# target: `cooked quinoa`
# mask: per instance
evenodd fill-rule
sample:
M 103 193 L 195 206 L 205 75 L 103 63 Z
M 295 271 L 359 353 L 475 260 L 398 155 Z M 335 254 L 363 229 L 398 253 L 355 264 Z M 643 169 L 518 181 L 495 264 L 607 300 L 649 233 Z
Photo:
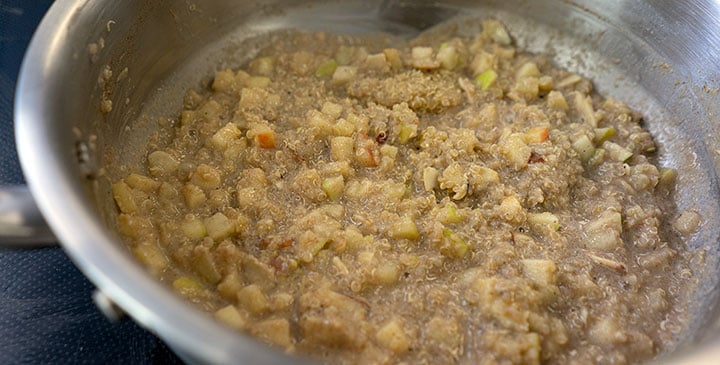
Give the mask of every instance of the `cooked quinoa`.
M 304 354 L 332 364 L 445 364 L 539 364 L 638 363 L 670 348 L 685 325 L 687 304 L 695 280 L 689 266 L 690 254 L 677 237 L 693 233 L 700 217 L 689 211 L 677 217 L 673 197 L 675 172 L 656 165 L 656 146 L 638 114 L 619 101 L 596 94 L 589 79 L 554 67 L 546 58 L 516 50 L 504 26 L 490 19 L 476 37 L 425 37 L 403 43 L 334 35 L 285 32 L 275 35 L 270 45 L 241 69 L 219 71 L 205 89 L 188 91 L 180 116 L 167 118 L 148 146 L 147 165 L 135 167 L 111 188 L 119 210 L 117 225 L 135 256 L 154 274 L 183 296 L 227 324 L 292 353 Z

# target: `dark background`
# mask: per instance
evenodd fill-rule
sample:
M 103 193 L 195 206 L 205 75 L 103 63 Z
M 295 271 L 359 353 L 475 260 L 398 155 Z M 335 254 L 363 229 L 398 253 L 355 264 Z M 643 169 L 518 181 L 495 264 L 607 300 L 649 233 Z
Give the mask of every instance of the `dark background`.
M 93 285 L 84 278 L 60 248 L 26 250 L 0 249 L 0 364 L 172 364 L 180 362 L 161 341 L 129 320 L 113 323 L 107 321 L 92 302 Z M 0 185 L 18 185 L 24 182 L 15 151 L 13 132 L 13 99 L 16 80 L 24 52 L 36 27 L 51 4 L 52 0 L 0 0 Z

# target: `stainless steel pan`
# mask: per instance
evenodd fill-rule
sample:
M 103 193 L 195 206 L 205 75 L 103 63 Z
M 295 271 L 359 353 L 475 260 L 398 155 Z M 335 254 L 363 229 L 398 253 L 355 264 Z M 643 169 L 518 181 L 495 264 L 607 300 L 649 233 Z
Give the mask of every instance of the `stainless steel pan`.
M 250 57 L 267 32 L 285 28 L 353 33 L 384 31 L 411 36 L 449 19 L 459 23 L 462 29 L 472 34 L 474 24 L 467 19 L 496 17 L 506 22 L 521 48 L 550 55 L 556 63 L 596 80 L 599 91 L 627 101 L 645 114 L 648 127 L 663 147 L 659 152 L 662 165 L 677 167 L 681 176 L 677 191 L 680 208 L 695 208 L 704 218 L 700 231 L 688 243 L 690 248 L 708 251 L 701 287 L 693 303 L 690 329 L 675 355 L 664 359 L 673 363 L 716 364 L 720 355 L 720 266 L 720 187 L 717 182 L 720 161 L 720 4 L 716 1 L 553 0 L 541 1 L 508 0 L 394 1 L 188 1 L 138 0 L 114 1 L 58 0 L 42 22 L 27 53 L 17 90 L 16 120 L 17 142 L 23 169 L 38 207 L 67 252 L 99 289 L 136 321 L 158 334 L 188 361 L 206 363 L 260 363 L 297 362 L 242 335 L 235 334 L 188 305 L 148 275 L 128 254 L 113 227 L 114 208 L 109 191 L 109 180 L 119 177 L 118 165 L 140 163 L 147 138 L 155 124 L 142 121 L 141 115 L 170 115 L 180 110 L 183 91 L 208 79 L 217 68 L 237 66 Z M 6 215 L 0 207 L 0 217 L 10 218 L 13 227 L 24 222 L 31 225 L 12 233 L 33 234 L 32 220 L 24 221 L 16 208 Z M 15 191 L 12 196 L 23 198 L 23 191 Z

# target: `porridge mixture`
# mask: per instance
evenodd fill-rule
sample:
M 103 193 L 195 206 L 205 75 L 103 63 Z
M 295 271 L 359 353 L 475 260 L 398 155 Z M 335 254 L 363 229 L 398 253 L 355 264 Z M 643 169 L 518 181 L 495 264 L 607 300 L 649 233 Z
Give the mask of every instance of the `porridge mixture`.
M 691 255 L 678 239 L 692 234 L 700 219 L 694 212 L 676 214 L 673 199 L 675 171 L 654 165 L 656 146 L 638 114 L 619 101 L 598 96 L 587 79 L 552 66 L 545 58 L 516 50 L 504 26 L 490 19 L 475 38 L 423 36 L 406 43 L 323 34 L 283 33 L 274 35 L 271 44 L 241 69 L 220 71 L 203 91 L 188 91 L 179 117 L 160 119 L 161 129 L 149 142 L 146 167 L 128 170 L 111 188 L 119 210 L 117 224 L 135 256 L 174 290 L 225 323 L 293 353 L 309 355 L 329 363 L 608 364 L 638 363 L 671 348 L 685 326 L 687 302 L 696 281 L 690 268 Z

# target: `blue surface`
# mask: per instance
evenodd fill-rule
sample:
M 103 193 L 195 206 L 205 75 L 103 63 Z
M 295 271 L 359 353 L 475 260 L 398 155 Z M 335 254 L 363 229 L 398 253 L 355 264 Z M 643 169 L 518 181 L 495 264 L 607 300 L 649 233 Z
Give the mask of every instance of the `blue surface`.
M 48 248 L 33 250 L 14 250 L 0 249 L 0 364 L 171 364 L 180 362 L 161 341 L 129 320 L 114 324 L 105 319 L 92 302 L 91 297 L 94 288 L 73 265 L 60 248 Z M 16 185 L 24 182 L 15 151 L 12 121 L 14 88 L 24 51 L 37 25 L 52 1 L 48 0 L 0 0 L 0 185 Z

